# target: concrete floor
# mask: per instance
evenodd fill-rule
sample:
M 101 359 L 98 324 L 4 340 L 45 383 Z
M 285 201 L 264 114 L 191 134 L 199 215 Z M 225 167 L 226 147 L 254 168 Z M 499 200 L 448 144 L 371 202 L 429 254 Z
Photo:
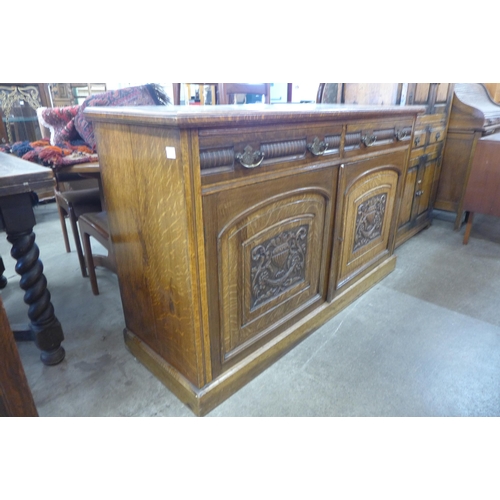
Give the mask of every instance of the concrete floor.
M 431 226 L 397 249 L 398 262 L 394 272 L 208 415 L 212 417 L 247 416 L 500 416 L 500 219 L 477 215 L 468 246 L 462 244 L 463 230 L 456 232 L 450 219 L 442 214 Z M 149 416 L 190 417 L 194 415 L 126 350 L 122 336 L 124 324 L 116 276 L 104 269 L 97 270 L 101 296 L 92 296 L 89 280 L 81 277 L 75 251 L 65 254 L 56 206 L 52 203 L 35 207 L 37 222 L 35 230 L 56 314 L 64 328 L 66 359 L 55 367 L 46 367 L 40 362 L 38 349 L 29 341 L 17 344 L 40 416 Z M 10 246 L 3 232 L 0 236 L 0 253 L 3 257 L 9 284 L 1 293 L 11 323 L 25 322 L 27 309 L 10 254 Z

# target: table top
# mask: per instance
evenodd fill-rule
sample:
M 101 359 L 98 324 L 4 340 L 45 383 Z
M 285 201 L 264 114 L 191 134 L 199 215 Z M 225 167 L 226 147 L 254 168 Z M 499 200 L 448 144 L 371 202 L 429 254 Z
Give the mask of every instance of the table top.
M 55 180 L 54 175 L 51 169 L 19 158 L 14 155 L 4 153 L 0 153 L 0 196 L 7 196 L 36 190 L 42 188 L 49 188 L 55 186 Z
M 69 166 L 61 168 L 61 172 L 65 173 L 69 173 L 85 175 L 100 175 L 100 165 L 96 161 L 92 163 L 82 163 Z

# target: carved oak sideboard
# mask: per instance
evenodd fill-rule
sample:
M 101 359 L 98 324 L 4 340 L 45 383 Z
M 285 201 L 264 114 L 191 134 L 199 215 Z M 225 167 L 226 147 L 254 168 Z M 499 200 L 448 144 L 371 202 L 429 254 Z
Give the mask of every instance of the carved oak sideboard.
M 87 108 L 86 114 L 93 122 L 99 152 L 103 184 L 125 318 L 125 341 L 131 352 L 199 416 L 207 413 L 394 269 L 394 249 L 400 206 L 416 115 L 425 109 L 419 106 L 267 105 L 196 107 Z

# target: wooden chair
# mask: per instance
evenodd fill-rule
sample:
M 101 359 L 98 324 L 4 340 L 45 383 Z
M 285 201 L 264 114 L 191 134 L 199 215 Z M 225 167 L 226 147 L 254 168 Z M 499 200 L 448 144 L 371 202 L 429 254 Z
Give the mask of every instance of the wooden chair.
M 77 223 L 79 216 L 88 212 L 100 212 L 102 209 L 102 204 L 99 184 L 96 179 L 86 179 L 78 174 L 59 171 L 54 171 L 56 183 L 54 190 L 54 195 L 58 210 L 66 252 L 71 253 L 66 222 L 66 218 L 69 219 L 73 234 L 77 254 L 81 271 L 83 277 L 87 277 L 86 266 L 79 233 Z M 44 121 L 39 114 L 38 119 L 43 139 L 50 137 L 50 131 L 44 125 Z
M 97 213 L 85 213 L 79 217 L 78 222 L 82 238 L 86 261 L 93 294 L 98 296 L 99 292 L 97 283 L 97 279 L 95 271 L 95 267 L 104 267 L 116 274 L 116 265 L 109 230 L 107 215 L 107 211 L 102 211 Z M 95 238 L 101 245 L 105 247 L 108 252 L 107 256 L 93 254 L 90 241 L 90 237 Z
M 265 103 L 270 104 L 270 83 L 260 83 L 256 84 L 242 83 L 219 83 L 218 88 L 219 104 L 234 104 L 236 95 L 260 94 L 264 96 Z
M 77 254 L 81 270 L 82 276 L 86 277 L 87 273 L 80 235 L 78 230 L 77 221 L 82 214 L 93 212 L 100 212 L 102 209 L 101 196 L 99 187 L 93 187 L 81 189 L 65 189 L 64 185 L 68 182 L 75 181 L 75 185 L 82 180 L 81 177 L 70 174 L 66 175 L 61 173 L 56 173 L 55 197 L 62 229 L 66 252 L 71 252 L 66 223 L 66 218 L 69 219 L 73 234 Z
M 316 101 L 318 103 L 341 103 L 341 94 L 342 84 L 336 83 L 320 83 L 317 94 Z

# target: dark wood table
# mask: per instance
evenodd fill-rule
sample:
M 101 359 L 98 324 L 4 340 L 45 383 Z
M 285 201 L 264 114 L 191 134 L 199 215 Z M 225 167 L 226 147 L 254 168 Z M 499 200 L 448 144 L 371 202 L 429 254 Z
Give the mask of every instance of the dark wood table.
M 12 155 L 0 153 L 0 229 L 5 229 L 8 241 L 12 244 L 11 255 L 17 262 L 15 268 L 20 277 L 20 287 L 25 291 L 24 300 L 29 306 L 28 315 L 30 322 L 26 332 L 15 332 L 18 340 L 32 339 L 41 352 L 40 358 L 45 365 L 54 365 L 59 363 L 65 358 L 65 351 L 61 344 L 64 338 L 62 327 L 55 315 L 43 270 L 43 265 L 39 257 L 39 249 L 35 242 L 35 234 L 32 230 L 36 223 L 33 207 L 33 190 L 54 186 L 55 182 L 52 170 L 23 160 Z
M 92 178 L 97 179 L 102 197 L 102 191 L 103 193 L 101 182 L 100 167 L 99 163 L 95 162 L 87 163 L 82 163 L 69 166 L 61 168 L 60 172 L 64 174 L 75 174 L 80 177 L 87 178 Z

